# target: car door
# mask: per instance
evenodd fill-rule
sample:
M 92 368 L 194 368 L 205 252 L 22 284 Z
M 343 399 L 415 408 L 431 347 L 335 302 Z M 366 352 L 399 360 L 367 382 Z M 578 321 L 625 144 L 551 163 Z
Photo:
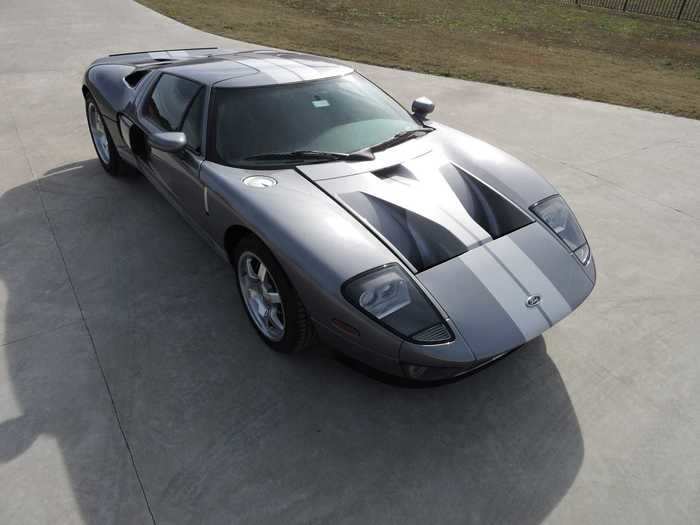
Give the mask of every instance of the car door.
M 198 223 L 204 223 L 203 188 L 199 176 L 199 169 L 203 159 L 202 151 L 203 119 L 206 90 L 201 84 L 165 72 L 158 80 L 144 104 L 143 114 L 147 133 L 178 131 L 185 133 L 188 145 L 182 150 L 174 153 L 162 151 L 151 147 L 146 158 L 146 163 L 152 172 L 152 176 L 164 186 L 164 190 Z

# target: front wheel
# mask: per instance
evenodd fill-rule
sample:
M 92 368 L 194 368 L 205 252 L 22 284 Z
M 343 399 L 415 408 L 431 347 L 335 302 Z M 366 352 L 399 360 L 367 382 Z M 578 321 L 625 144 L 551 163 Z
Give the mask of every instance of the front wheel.
M 257 237 L 247 236 L 240 240 L 234 250 L 232 261 L 236 269 L 239 292 L 249 318 L 263 341 L 274 350 L 283 353 L 291 353 L 310 346 L 312 336 L 312 327 L 304 306 L 281 267 L 268 248 Z

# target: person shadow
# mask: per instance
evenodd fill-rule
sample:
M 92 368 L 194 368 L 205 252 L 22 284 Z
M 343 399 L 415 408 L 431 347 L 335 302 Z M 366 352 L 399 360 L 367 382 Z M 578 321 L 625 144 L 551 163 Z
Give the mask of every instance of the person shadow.
M 140 175 L 108 177 L 95 159 L 54 168 L 35 182 L 10 189 L 0 197 L 0 281 L 6 290 L 4 359 L 8 391 L 0 399 L 15 408 L 0 411 L 0 447 L 0 470 L 15 469 L 19 491 L 24 485 L 31 503 L 16 502 L 16 512 L 43 505 L 31 497 L 71 499 L 84 523 L 148 523 L 153 516 L 158 523 L 541 523 L 555 508 L 575 480 L 585 454 L 581 430 L 565 385 L 541 337 L 478 373 L 449 384 L 421 389 L 403 388 L 347 363 L 323 345 L 293 357 L 274 354 L 261 343 L 247 320 L 236 291 L 233 270 L 212 251 Z M 58 461 L 65 470 L 65 480 L 46 490 Z M 53 440 L 62 457 L 43 457 L 47 439 Z

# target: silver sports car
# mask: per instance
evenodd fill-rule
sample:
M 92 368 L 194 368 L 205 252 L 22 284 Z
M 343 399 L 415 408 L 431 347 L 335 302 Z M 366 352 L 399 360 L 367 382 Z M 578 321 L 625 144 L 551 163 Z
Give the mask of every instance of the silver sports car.
M 355 359 L 388 373 L 421 381 L 434 381 L 463 375 L 502 356 L 545 331 L 581 304 L 594 288 L 596 273 L 589 245 L 571 209 L 553 187 L 530 168 L 495 147 L 429 119 L 434 105 L 426 98 L 415 99 L 410 113 L 374 84 L 345 65 L 314 56 L 272 51 L 235 52 L 207 48 L 129 53 L 98 59 L 86 70 L 83 88 L 88 124 L 99 160 L 107 172 L 117 176 L 126 163 L 140 170 L 234 268 L 238 289 L 250 320 L 263 340 L 275 351 L 292 352 L 308 346 L 315 337 Z

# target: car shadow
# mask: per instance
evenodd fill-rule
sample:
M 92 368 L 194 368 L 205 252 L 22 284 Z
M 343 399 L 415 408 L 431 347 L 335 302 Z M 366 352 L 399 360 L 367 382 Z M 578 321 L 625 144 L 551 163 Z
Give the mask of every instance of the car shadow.
M 377 376 L 347 365 L 322 346 L 292 357 L 272 353 L 262 344 L 250 326 L 236 292 L 232 270 L 191 229 L 143 178 L 134 173 L 118 178 L 106 176 L 95 159 L 54 168 L 36 182 L 13 188 L 0 197 L 5 239 L 0 235 L 0 250 L 13 249 L 0 268 L 0 279 L 6 290 L 5 328 L 7 375 L 20 414 L 0 422 L 0 463 L 18 461 L 41 436 L 50 436 L 59 447 L 76 502 L 86 523 L 137 522 L 139 495 L 127 454 L 111 410 L 112 401 L 157 523 L 428 523 L 540 523 L 567 493 L 581 466 L 584 450 L 580 428 L 565 385 L 541 336 L 501 361 L 463 380 L 431 388 L 409 389 L 377 380 Z M 40 321 L 39 328 L 25 324 L 26 316 Z M 64 260 L 70 279 L 60 272 Z M 70 299 L 73 289 L 80 305 Z

